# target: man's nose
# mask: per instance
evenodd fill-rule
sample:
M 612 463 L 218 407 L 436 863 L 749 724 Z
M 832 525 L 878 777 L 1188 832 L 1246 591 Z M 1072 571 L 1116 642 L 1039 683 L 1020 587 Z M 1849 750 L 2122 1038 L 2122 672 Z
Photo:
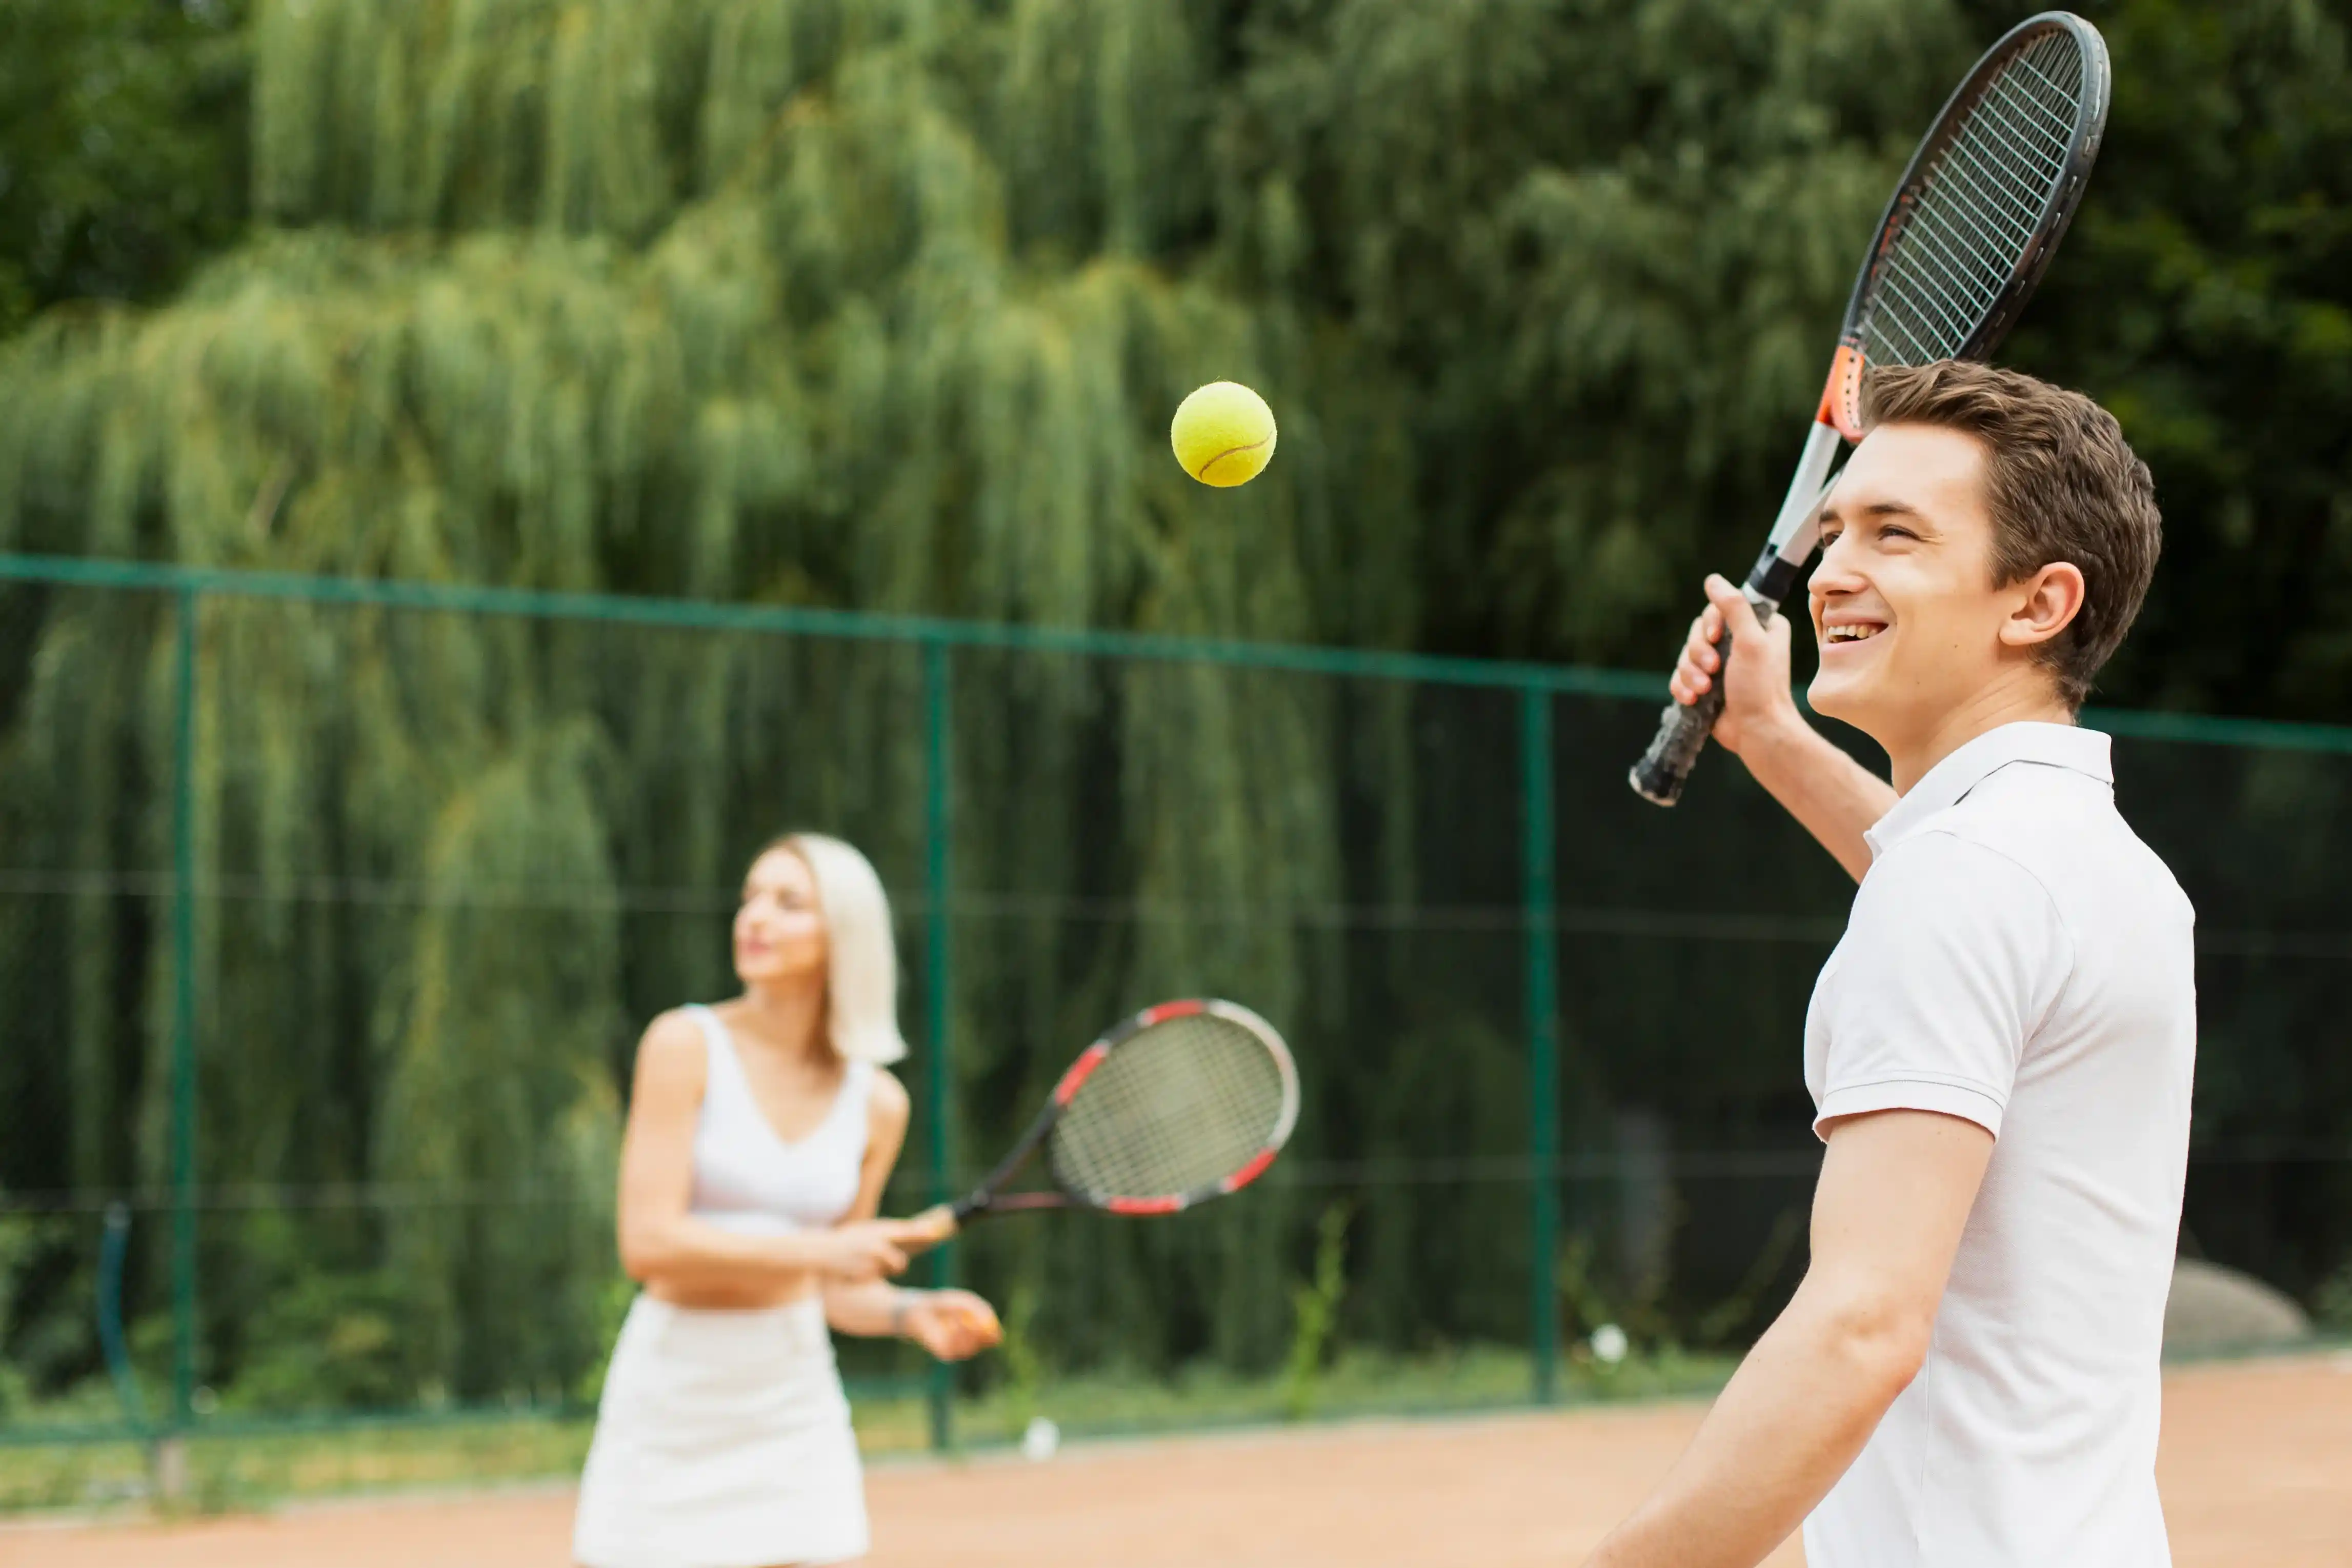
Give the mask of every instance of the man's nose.
M 1811 585 L 1814 593 L 1858 591 L 1862 584 L 1853 553 L 1843 534 L 1824 547 L 1811 576 Z

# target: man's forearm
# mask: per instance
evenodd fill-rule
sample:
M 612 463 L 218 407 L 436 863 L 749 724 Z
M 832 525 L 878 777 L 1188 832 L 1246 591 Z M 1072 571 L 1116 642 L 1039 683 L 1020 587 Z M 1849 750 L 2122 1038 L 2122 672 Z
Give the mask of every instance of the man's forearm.
M 1812 729 L 1792 707 L 1783 721 L 1746 735 L 1738 753 L 1753 776 L 1859 881 L 1870 868 L 1871 854 L 1862 835 L 1890 810 L 1897 798 L 1894 789 Z
M 1654 1496 L 1607 1539 L 1588 1562 L 1587 1568 L 1754 1568 L 1793 1531 L 1857 1457 L 1884 1414 L 1916 1369 L 1916 1353 L 1897 1331 L 1809 1303 L 1801 1296 L 1755 1346 L 1713 1407 L 1699 1433 Z

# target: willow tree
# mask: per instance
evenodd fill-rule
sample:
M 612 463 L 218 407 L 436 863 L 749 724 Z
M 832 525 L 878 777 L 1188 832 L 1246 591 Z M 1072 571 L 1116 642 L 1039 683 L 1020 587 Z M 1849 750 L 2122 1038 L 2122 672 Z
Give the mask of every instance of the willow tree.
M 0 355 L 0 545 L 409 580 L 599 589 L 1242 637 L 1613 657 L 1665 637 L 1699 566 L 1735 563 L 1775 489 L 1876 195 L 1994 7 L 1910 1 L 1284 0 L 259 0 L 250 16 L 253 235 L 157 311 L 54 310 Z M 418 1379 L 476 1393 L 558 1380 L 591 1359 L 617 1084 L 633 1027 L 655 1008 L 724 984 L 723 925 L 737 860 L 773 827 L 808 822 L 866 843 L 902 893 L 919 885 L 919 660 L 908 647 L 215 599 L 198 629 L 206 1180 L 379 1181 L 436 1197 L 270 1243 L 225 1220 L 206 1270 L 232 1373 L 236 1320 L 307 1267 L 395 1271 Z M 1171 989 L 1228 991 L 1286 1024 L 1309 1053 L 1305 1153 L 1494 1152 L 1520 1118 L 1513 936 L 1413 936 L 1333 910 L 1516 899 L 1511 714 L 1466 698 L 1160 664 L 974 651 L 955 658 L 959 1094 L 967 1156 L 1104 1017 Z M 63 893 L 6 902 L 0 984 L 62 1064 L 37 1083 L 64 1180 L 98 1184 L 161 1174 L 164 956 L 149 878 L 94 886 L 65 870 L 167 867 L 171 608 L 117 596 L 18 594 L 6 601 L 0 827 L 55 859 Z M 1296 1188 L 1169 1228 L 1009 1228 L 975 1255 L 987 1284 L 1034 1283 L 1072 1355 L 1266 1361 L 1286 1328 L 1279 1268 L 1312 1243 Z M 1399 1188 L 1366 1209 L 1353 1323 L 1398 1342 L 1519 1331 L 1528 1299 L 1507 1244 Z M 1265 388 L 1283 422 L 1278 461 L 1246 489 L 1211 494 L 1169 460 L 1164 421 L 1186 390 L 1222 375 Z M 464 1195 L 546 1194 L 545 1225 Z M 561 1302 L 556 1334 L 530 1338 L 528 1299 Z M 1595 978 L 1654 997 L 1665 971 Z
M 1063 0 L 985 12 L 922 3 L 280 0 L 254 18 L 254 199 L 268 227 L 157 312 L 52 316 L 0 362 L 0 543 L 418 581 L 635 591 L 1286 639 L 1397 637 L 1412 606 L 1400 416 L 1345 349 L 1167 257 L 1202 199 L 1185 143 L 1206 112 L 1198 23 L 1180 9 Z M 921 763 L 908 650 L 220 599 L 198 612 L 197 844 L 204 889 L 201 1162 L 205 1183 L 393 1183 L 383 1222 L 208 1221 L 215 1377 L 265 1352 L 244 1331 L 309 1268 L 395 1271 L 414 1374 L 471 1394 L 562 1383 L 591 1357 L 606 1254 L 615 1068 L 646 1013 L 719 983 L 726 890 L 747 847 L 793 820 L 848 831 L 904 886 L 913 868 Z M 1154 989 L 1210 985 L 1294 1015 L 1312 965 L 1291 925 L 1236 926 L 1230 911 L 1339 900 L 1333 698 L 1302 682 L 1257 692 L 1213 671 L 1004 657 L 958 681 L 965 881 L 996 892 L 1207 910 L 1188 921 L 966 920 L 965 1073 L 1008 1104 L 1074 1039 Z M 39 623 L 6 763 L 10 819 L 76 868 L 163 863 L 173 699 L 166 610 L 91 595 L 19 603 Z M 162 1179 L 167 954 L 151 903 L 120 887 L 72 893 L 68 963 L 50 973 L 39 907 L 13 909 L 11 991 L 68 1059 L 75 1183 Z M 1165 411 L 1217 374 L 1288 389 L 1282 465 L 1240 495 L 1201 491 L 1165 456 Z M 1128 1268 L 1254 1281 L 1265 1251 L 1196 1230 Z M 1262 1358 L 1282 1333 L 1280 1292 L 1234 1316 Z M 1117 1351 L 1150 1357 L 1175 1345 L 1148 1315 Z M 133 1029 L 110 1000 L 128 979 L 154 998 Z M 143 1104 L 131 1148 L 110 1131 L 131 1086 Z M 1227 1224 L 1277 1234 L 1276 1203 Z M 1344 569 L 1361 591 L 1315 591 Z

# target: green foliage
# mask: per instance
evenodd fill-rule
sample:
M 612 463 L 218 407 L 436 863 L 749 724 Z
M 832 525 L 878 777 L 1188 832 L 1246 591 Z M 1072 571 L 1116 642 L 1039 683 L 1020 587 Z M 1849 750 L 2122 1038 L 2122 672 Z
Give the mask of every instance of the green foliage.
M 2352 1334 L 2352 1259 L 2319 1285 L 2313 1297 L 2313 1321 L 2325 1331 L 2340 1334 Z
M 190 266 L 230 242 L 244 226 L 246 54 L 241 0 L 5 0 L 0 14 L 7 42 L 0 56 L 0 331 L 5 339 L 36 311 L 70 300 L 159 300 L 180 283 Z
M 25 1268 L 35 1249 L 34 1222 L 25 1216 L 0 1214 L 0 1418 L 9 1417 L 30 1400 L 29 1382 L 6 1353 L 16 1310 L 19 1271 Z
M 47 1392 L 93 1369 L 99 1360 L 95 1317 L 95 1251 L 78 1248 L 72 1227 L 59 1216 L 37 1213 L 0 1213 L 0 1412 L 21 1406 L 34 1394 Z M 59 1300 L 70 1304 L 66 1310 L 56 1310 Z
M 1668 1270 L 1657 1269 L 1622 1282 L 1606 1282 L 1593 1258 L 1593 1238 L 1579 1232 L 1567 1238 L 1557 1258 L 1555 1280 L 1567 1336 L 1571 1342 L 1570 1361 L 1579 1366 L 1594 1365 L 1605 1374 L 1610 1368 L 1594 1358 L 1589 1342 L 1596 1333 L 1612 1327 L 1625 1336 L 1628 1346 L 1636 1352 L 1673 1351 L 1680 1347 L 1681 1337 L 1664 1300 L 1671 1281 Z
M 1283 1381 L 1283 1410 L 1287 1420 L 1303 1420 L 1313 1413 L 1318 1387 L 1338 1330 L 1339 1310 L 1347 1291 L 1346 1238 L 1350 1212 L 1347 1205 L 1328 1205 L 1318 1220 L 1313 1277 L 1293 1287 L 1294 1332 Z
M 401 1278 L 386 1270 L 362 1274 L 314 1273 L 296 1279 L 285 1294 L 271 1301 L 250 1328 L 255 1348 L 229 1396 L 230 1405 L 259 1411 L 298 1411 L 320 1407 L 385 1408 L 413 1403 L 422 1384 L 422 1342 L 410 1321 L 415 1309 Z
M 0 549 L 1548 658 L 1660 663 L 1706 568 L 1738 568 L 1777 498 L 1859 243 L 1929 108 L 1974 49 L 2026 7 L 1981 0 L 257 0 L 246 5 L 0 0 L 37 42 L 0 64 Z M 724 985 L 724 896 L 746 848 L 793 820 L 847 833 L 902 892 L 919 885 L 919 669 L 909 650 L 216 599 L 198 611 L 194 785 L 202 1173 L 208 1184 L 377 1184 L 395 1196 L 269 1221 L 239 1208 L 202 1222 L 208 1374 L 290 1392 L 347 1373 L 269 1361 L 253 1328 L 274 1310 L 399 1322 L 415 1363 L 358 1362 L 331 1398 L 437 1382 L 464 1399 L 589 1388 L 612 1321 L 610 1176 L 630 1031 L 655 1010 Z M 959 1149 L 1007 1131 L 1074 1042 L 1150 995 L 1215 989 L 1358 1056 L 1319 1077 L 1300 1152 L 1349 1159 L 1519 1148 L 1518 1024 L 1487 1015 L 1517 970 L 1467 939 L 1441 954 L 1276 911 L 1508 899 L 1454 879 L 1507 812 L 1492 735 L 1430 694 L 1202 668 L 968 654 L 954 668 L 958 982 Z M 2116 697 L 2338 718 L 2352 694 L 2352 532 L 2336 457 L 2352 344 L 2341 0 L 2102 5 L 2120 90 L 2093 196 L 2010 357 L 2104 396 L 2157 468 L 2171 556 L 2110 688 Z M 176 606 L 127 596 L 0 591 L 0 841 L 36 892 L 0 900 L 0 998 L 43 1050 L 0 1060 L 0 1173 L 20 1185 L 116 1189 L 165 1180 L 171 958 L 159 879 L 170 865 Z M 1075 1365 L 1281 1367 L 1298 1333 L 1262 1261 L 1314 1247 L 1310 1205 L 1279 1184 L 1182 1223 L 975 1240 L 975 1278 L 1035 1291 L 1038 1341 Z M 1427 1195 L 1381 1189 L 1360 1215 L 1350 1318 L 1389 1345 L 1507 1339 L 1524 1328 L 1524 1239 L 1447 1224 Z M 1170 460 L 1164 421 L 1184 392 L 1214 376 L 1258 384 L 1282 420 L 1281 456 L 1246 489 L 1210 498 Z M 89 1370 L 73 1282 L 45 1266 L 12 1333 L 52 1384 Z M 1643 1003 L 1570 1067 L 1572 1098 L 1676 1056 Z M 1675 1328 L 1664 1284 L 1610 1315 L 1653 1340 Z M 1607 946 L 1571 958 L 1623 973 L 1681 955 Z M 152 1307 L 165 1256 L 152 1237 L 132 1272 Z
M 1807 1228 L 1807 1214 L 1801 1209 L 1790 1209 L 1782 1214 L 1734 1293 L 1699 1315 L 1696 1321 L 1696 1342 L 1705 1347 L 1736 1342 L 1737 1337 L 1755 1323 L 1759 1308 L 1771 1289 Z
M 2342 721 L 2352 714 L 2352 642 L 2342 633 L 2352 601 L 2352 513 L 2341 456 L 2343 411 L 2352 405 L 2352 174 L 2342 153 L 2352 132 L 2352 10 L 2338 0 L 2251 0 L 2225 5 L 2137 0 L 2100 10 L 2116 60 L 2116 94 L 2101 168 L 2063 256 L 2014 346 L 2021 365 L 2081 385 L 2112 407 L 2155 474 L 2167 521 L 2166 555 L 2146 613 L 2106 686 L 2119 700 Z
M 1409 386 L 1423 450 L 1424 561 L 1438 587 L 1423 639 L 1486 650 L 1654 661 L 1702 570 L 1744 563 L 1793 453 L 1853 263 L 1901 156 L 1969 42 L 1950 5 L 1889 0 L 1759 6 L 1696 0 L 1629 6 L 1500 0 L 1439 8 L 1400 0 L 1339 0 L 1286 8 L 1297 26 L 1267 26 L 1228 129 L 1238 182 L 1276 210 L 1300 205 L 1307 249 L 1288 268 L 1301 295 L 1338 306 L 1350 331 L 1380 344 Z
M 0 428 L 0 543 L 430 579 L 643 589 L 1278 637 L 1400 637 L 1410 599 L 1398 426 L 1349 352 L 1118 251 L 1041 268 L 1014 247 L 1050 218 L 1012 209 L 1003 168 L 1029 158 L 1092 168 L 1106 188 L 1051 224 L 1106 226 L 1139 244 L 1167 226 L 1147 192 L 1176 150 L 1160 129 L 1193 100 L 1181 22 L 1137 22 L 1132 7 L 1027 5 L 996 23 L 960 8 L 719 4 L 383 5 L 318 0 L 257 6 L 253 31 L 256 198 L 275 226 L 152 316 L 49 317 L 0 359 L 0 401 L 27 416 Z M 741 850 L 796 811 L 904 868 L 917 759 L 881 718 L 910 692 L 903 665 L 716 638 L 645 637 L 631 650 L 512 624 L 214 604 L 198 628 L 197 796 L 201 875 L 258 897 L 206 907 L 202 1145 L 209 1180 L 354 1181 L 547 1194 L 549 1225 L 496 1206 L 427 1203 L 334 1241 L 354 1267 L 381 1258 L 411 1291 L 423 1356 L 463 1395 L 573 1382 L 594 1353 L 617 1107 L 613 1071 L 630 1023 L 716 981 L 717 931 L 680 921 L 622 947 L 630 887 L 725 888 Z M 1327 900 L 1337 893 L 1327 693 L 1306 685 L 1258 700 L 1223 676 L 1137 667 L 1103 688 L 1055 679 L 1022 692 L 1010 724 L 963 726 L 970 815 L 1005 823 L 1000 864 L 974 855 L 980 885 L 1069 887 L 1078 848 L 1055 831 L 1098 773 L 1082 734 L 1124 752 L 1121 862 L 1139 892 L 1189 900 Z M 43 606 L 0 812 L 75 865 L 115 864 L 163 838 L 171 748 L 170 617 L 74 603 Z M 70 948 L 74 987 L 37 986 L 73 1068 L 74 1180 L 161 1179 L 168 1079 L 159 1026 L 130 1055 L 115 997 L 131 963 L 159 1023 L 172 978 L 151 907 L 89 899 Z M 1292 939 L 1155 926 L 1133 947 L 1065 951 L 1027 995 L 1062 1038 L 1153 990 L 1219 983 L 1283 1012 L 1306 967 Z M 1164 410 L 1213 374 L 1333 391 L 1296 402 L 1282 468 L 1226 506 L 1203 510 L 1165 452 Z M 205 1270 L 223 1343 L 273 1289 L 246 1238 L 219 1238 Z M 1070 65 L 1107 73 L 1056 140 L 1004 117 L 1059 91 Z M 310 920 L 308 887 L 393 881 L 400 897 Z M 44 931 L 25 923 L 0 946 L 45 974 Z M 1348 560 L 1367 589 L 1319 598 L 1307 585 Z M 1279 1324 L 1240 1314 L 1217 1331 L 1278 1344 Z M 1246 1251 L 1227 1239 L 1212 1272 L 1237 1281 Z M 849 738 L 832 757 L 793 744 L 811 733 Z
M 1514 1223 L 1465 1224 L 1461 1203 L 1517 1206 L 1517 1188 L 1465 1187 L 1430 1203 L 1410 1189 L 1377 1188 L 1367 1200 L 1353 1254 L 1359 1288 L 1354 1314 L 1376 1342 L 1422 1347 L 1469 1342 L 1511 1342 L 1523 1333 L 1529 1259 L 1527 1229 Z M 1366 1077 L 1359 1091 L 1369 1102 L 1359 1114 L 1381 1135 L 1374 1156 L 1406 1161 L 1435 1152 L 1476 1158 L 1526 1146 L 1526 1052 L 1523 1043 L 1467 1012 L 1400 1032 L 1392 1056 Z M 1458 1290 L 1443 1294 L 1430 1287 L 1436 1278 L 1454 1283 Z
M 407 477 L 347 473 L 353 444 L 236 420 L 192 436 L 212 457 L 156 478 L 116 440 L 109 465 L 67 428 L 37 444 L 65 464 L 54 527 L 32 529 L 0 485 L 0 521 L 56 546 L 217 554 L 230 521 L 310 504 L 445 520 L 430 550 L 254 548 L 287 563 L 541 580 L 554 564 L 517 542 L 605 535 L 595 581 L 1028 616 L 1156 624 L 1139 566 L 1179 518 L 1194 567 L 1265 530 L 1213 538 L 1155 448 L 1166 405 L 1211 370 L 1265 380 L 1285 417 L 1284 461 L 1234 509 L 1299 513 L 1273 577 L 1244 555 L 1235 574 L 1293 601 L 1269 618 L 1212 594 L 1185 623 L 1265 633 L 1647 662 L 1668 642 L 1700 569 L 1738 563 L 1789 459 L 1790 410 L 1806 405 L 1858 239 L 1928 104 L 1976 46 L 2031 7 L 1990 0 L 1653 0 L 1637 7 L 1543 0 L 1292 0 L 1270 5 L 693 0 L 580 7 L 542 0 L 269 3 L 241 8 L 17 0 L 18 18 L 50 47 L 14 51 L 0 100 L 22 105 L 5 193 L 24 233 L 73 236 L 200 207 L 213 245 L 241 223 L 241 165 L 203 137 L 164 136 L 194 87 L 249 105 L 253 201 L 269 223 L 319 242 L 298 253 L 266 237 L 233 266 L 243 310 L 203 323 L 205 341 L 257 329 L 315 365 L 362 366 L 380 415 L 431 384 L 441 416 L 386 426 Z M 2173 563 L 2110 687 L 2118 697 L 2315 715 L 2342 711 L 2352 658 L 2327 631 L 2341 574 L 2332 433 L 2352 354 L 2343 164 L 2347 15 L 2330 0 L 2122 0 L 2095 7 L 2119 66 L 2111 135 L 2091 200 L 2011 357 L 2105 396 L 2154 464 L 2173 520 Z M 215 515 L 197 534 L 125 533 L 121 513 L 152 486 Z M 109 386 L 67 387 L 37 352 L 8 391 L 110 408 Z M 348 405 L 312 375 L 249 389 L 296 416 Z M 2231 628 L 2252 617 L 2294 627 L 2250 662 Z M 152 298 L 178 263 L 138 285 L 69 290 Z M 692 528 L 637 529 L 683 499 Z M 367 319 L 430 356 L 354 333 Z
M 588 1339 L 589 1345 L 601 1349 L 614 1343 L 637 1295 L 637 1286 L 614 1267 L 607 1277 L 603 1292 L 596 1301 Z M 581 1368 L 569 1393 L 569 1404 L 575 1408 L 594 1409 L 600 1402 L 609 1361 L 601 1354 L 593 1356 Z
M 1034 1335 L 1039 1295 L 1033 1286 L 1025 1282 L 1014 1286 L 1002 1318 L 1003 1336 L 998 1353 L 1003 1373 L 1000 1397 L 1014 1431 L 1025 1431 L 1039 1415 L 1045 1376 L 1045 1363 Z

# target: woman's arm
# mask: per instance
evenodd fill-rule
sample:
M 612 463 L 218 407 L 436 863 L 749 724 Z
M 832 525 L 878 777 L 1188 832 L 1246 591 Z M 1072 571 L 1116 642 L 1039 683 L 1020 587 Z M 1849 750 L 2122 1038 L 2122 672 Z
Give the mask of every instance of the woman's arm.
M 943 1360 L 961 1360 L 998 1342 L 1002 1334 L 992 1308 L 980 1297 L 962 1290 L 913 1290 L 877 1279 L 858 1282 L 829 1281 L 823 1291 L 828 1323 L 835 1331 L 863 1337 L 908 1337 Z M 887 1071 L 877 1069 L 869 1103 L 869 1133 L 857 1196 L 846 1218 L 852 1223 L 874 1219 L 904 1140 L 910 1116 L 910 1100 L 902 1084 Z
M 784 1237 L 744 1237 L 698 1218 L 689 1212 L 694 1139 L 708 1071 L 706 1047 L 691 1020 L 675 1011 L 654 1020 L 640 1043 L 622 1152 L 618 1208 L 618 1243 L 624 1271 L 642 1284 L 688 1289 L 740 1289 L 788 1283 L 809 1275 L 869 1280 L 904 1269 L 901 1226 L 869 1224 Z
M 963 1289 L 909 1289 L 881 1279 L 855 1284 L 827 1284 L 824 1295 L 828 1323 L 835 1331 L 860 1337 L 909 1339 L 940 1361 L 960 1361 L 1001 1342 L 1002 1329 L 993 1310 L 982 1298 Z

